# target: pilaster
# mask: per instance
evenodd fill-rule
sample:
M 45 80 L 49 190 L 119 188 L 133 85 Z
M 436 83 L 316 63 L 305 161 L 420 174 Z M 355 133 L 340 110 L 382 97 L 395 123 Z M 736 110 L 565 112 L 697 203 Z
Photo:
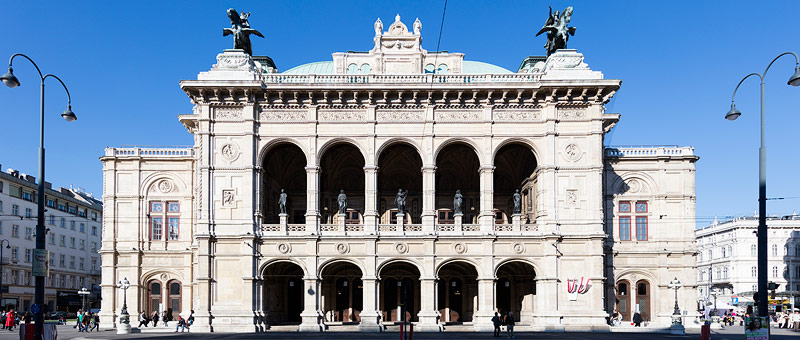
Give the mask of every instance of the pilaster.
M 494 193 L 493 188 L 493 178 L 495 167 L 493 166 L 483 166 L 479 169 L 480 179 L 480 190 L 481 194 L 480 201 L 480 211 L 479 220 L 481 227 L 482 234 L 493 233 L 494 231 L 494 224 L 493 197 Z
M 377 279 L 373 276 L 366 276 L 362 278 L 363 290 L 363 301 L 362 310 L 360 314 L 361 320 L 359 327 L 359 331 L 370 332 L 380 332 L 382 329 L 379 321 L 380 317 L 377 308 L 377 298 L 378 294 L 377 289 Z
M 436 280 L 432 278 L 420 278 L 420 295 L 421 305 L 420 311 L 418 314 L 418 322 L 415 327 L 419 332 L 437 332 L 442 330 L 442 326 L 437 323 L 439 314 L 436 310 L 435 303 L 437 301 L 436 292 Z
M 307 191 L 306 195 L 307 199 L 306 208 L 307 206 L 306 217 L 306 232 L 310 232 L 317 233 L 320 222 L 320 215 L 318 210 L 319 194 L 319 167 L 315 166 L 305 167 L 307 179 L 306 181 L 307 185 Z
M 298 328 L 298 331 L 303 332 L 318 332 L 322 331 L 321 318 L 319 311 L 320 285 L 316 277 L 310 278 L 304 278 L 304 283 L 306 288 L 304 291 L 305 296 L 304 299 L 304 309 L 300 316 L 302 321 Z
M 422 167 L 423 183 L 423 200 L 422 223 L 423 232 L 430 233 L 435 230 L 436 213 L 435 208 L 435 196 L 436 192 L 435 187 L 435 180 L 436 166 L 432 165 L 427 165 Z
M 491 320 L 494 315 L 494 306 L 495 280 L 491 277 L 486 277 L 478 279 L 478 309 L 476 314 L 474 317 L 473 326 L 476 331 L 486 332 L 493 331 L 493 323 Z
M 364 220 L 364 231 L 370 234 L 377 234 L 378 221 L 377 200 L 377 193 L 378 167 L 374 165 L 369 165 L 364 167 L 365 175 L 365 211 L 363 216 Z

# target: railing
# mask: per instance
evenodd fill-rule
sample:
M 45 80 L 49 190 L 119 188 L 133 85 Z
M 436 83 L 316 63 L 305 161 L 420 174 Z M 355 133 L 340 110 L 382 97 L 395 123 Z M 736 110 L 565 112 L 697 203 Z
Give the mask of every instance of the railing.
M 305 224 L 287 224 L 284 230 L 280 224 L 260 224 L 260 230 L 262 235 L 310 235 L 315 230 L 307 230 Z M 342 235 L 346 235 L 351 233 L 360 234 L 368 231 L 364 224 L 347 224 L 343 226 L 338 224 L 319 224 L 318 231 L 321 236 Z M 461 235 L 480 234 L 482 230 L 480 224 L 439 224 L 437 223 L 434 227 L 435 233 L 445 235 Z M 402 227 L 397 224 L 379 224 L 377 227 L 379 234 L 394 235 L 420 235 L 424 233 L 422 224 L 404 224 Z M 518 234 L 521 232 L 537 232 L 539 227 L 535 224 L 521 224 L 518 228 L 513 224 L 494 224 L 494 234 Z
M 663 146 L 621 146 L 617 147 L 613 146 L 605 149 L 605 157 L 648 157 L 671 156 L 694 156 L 693 147 Z
M 513 229 L 513 225 L 511 224 L 495 224 L 494 228 L 495 232 L 511 232 Z
M 306 75 L 274 74 L 262 74 L 262 81 L 265 83 L 278 84 L 311 84 L 315 83 L 324 84 L 366 84 L 370 83 L 389 84 L 427 84 L 434 83 L 441 84 L 445 83 L 454 84 L 483 83 L 507 83 L 536 82 L 540 81 L 542 74 L 522 73 L 520 74 L 451 74 L 447 75 L 435 74 L 380 74 L 358 75 L 349 74 L 321 75 L 310 74 Z
M 129 148 L 106 148 L 106 156 L 127 157 L 145 157 L 164 158 L 187 157 L 193 157 L 193 149 L 188 147 L 186 148 L 152 148 L 133 147 Z
M 287 227 L 287 232 L 306 232 L 306 225 L 304 224 L 288 224 Z

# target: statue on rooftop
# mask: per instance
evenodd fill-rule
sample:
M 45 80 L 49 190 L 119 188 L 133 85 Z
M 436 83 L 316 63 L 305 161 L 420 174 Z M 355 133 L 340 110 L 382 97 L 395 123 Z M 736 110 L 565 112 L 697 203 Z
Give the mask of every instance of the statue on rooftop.
M 398 210 L 398 215 L 401 216 L 405 216 L 406 198 L 408 193 L 407 189 L 405 192 L 402 188 L 397 190 L 399 191 L 398 192 L 396 196 L 395 202 Z
M 232 27 L 223 29 L 223 36 L 234 35 L 234 49 L 239 49 L 244 50 L 245 53 L 252 56 L 252 49 L 250 39 L 251 34 L 264 38 L 264 37 L 259 31 L 250 28 L 248 20 L 250 13 L 241 12 L 240 15 L 234 8 L 230 8 L 226 11 L 230 19 Z
M 550 6 L 550 14 L 545 24 L 535 36 L 538 36 L 547 31 L 547 42 L 545 46 L 548 56 L 555 52 L 556 50 L 567 48 L 567 42 L 570 35 L 574 36 L 576 29 L 575 27 L 568 27 L 573 12 L 573 8 L 571 6 L 566 8 L 560 15 L 558 10 L 554 14 Z
M 347 197 L 344 191 L 345 190 L 340 190 L 340 192 L 337 198 L 338 208 L 339 215 L 340 214 L 344 214 L 346 213 L 347 205 Z
M 463 196 L 460 191 L 461 190 L 456 190 L 456 192 L 454 196 L 454 206 L 453 210 L 455 215 L 459 215 L 463 214 L 462 210 L 463 204 Z
M 513 197 L 513 214 L 520 214 L 521 212 L 521 197 L 519 189 L 516 189 L 515 192 L 512 197 Z
M 285 190 L 281 188 L 281 192 L 279 196 L 279 203 L 280 213 L 282 214 L 286 214 L 286 207 L 288 196 L 285 192 Z

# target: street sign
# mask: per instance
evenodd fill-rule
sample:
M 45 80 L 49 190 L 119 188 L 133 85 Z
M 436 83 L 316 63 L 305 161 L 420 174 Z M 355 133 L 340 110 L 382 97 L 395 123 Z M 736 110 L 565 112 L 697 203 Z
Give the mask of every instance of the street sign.
M 731 304 L 735 306 L 738 305 L 738 296 L 734 295 L 733 297 L 732 295 L 732 302 Z
M 33 304 L 30 308 L 32 313 L 34 314 L 38 314 L 41 310 L 40 305 L 38 304 Z
M 34 249 L 34 256 L 32 268 L 32 276 L 40 276 L 47 277 L 49 274 L 49 252 L 44 249 Z

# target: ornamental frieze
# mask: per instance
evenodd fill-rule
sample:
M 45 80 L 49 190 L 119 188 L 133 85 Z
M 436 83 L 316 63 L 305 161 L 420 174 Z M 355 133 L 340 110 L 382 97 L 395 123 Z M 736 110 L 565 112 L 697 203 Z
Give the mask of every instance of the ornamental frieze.
M 241 120 L 243 115 L 241 107 L 220 107 L 214 109 L 214 118 L 217 120 Z
M 308 110 L 282 110 L 276 111 L 270 110 L 260 111 L 260 120 L 275 121 L 302 121 L 306 120 Z
M 436 120 L 441 121 L 478 121 L 482 119 L 483 111 L 481 110 L 436 110 L 435 113 Z
M 586 109 L 566 108 L 558 108 L 558 119 L 563 120 L 581 120 L 586 118 Z
M 362 121 L 366 120 L 366 111 L 362 110 L 349 110 L 344 109 L 340 110 L 320 110 L 318 113 L 318 121 Z
M 495 110 L 493 113 L 494 120 L 537 120 L 541 119 L 541 110 L 527 110 L 523 111 L 519 110 Z
M 420 110 L 378 110 L 376 113 L 376 119 L 379 121 L 420 121 L 424 119 L 424 111 Z

